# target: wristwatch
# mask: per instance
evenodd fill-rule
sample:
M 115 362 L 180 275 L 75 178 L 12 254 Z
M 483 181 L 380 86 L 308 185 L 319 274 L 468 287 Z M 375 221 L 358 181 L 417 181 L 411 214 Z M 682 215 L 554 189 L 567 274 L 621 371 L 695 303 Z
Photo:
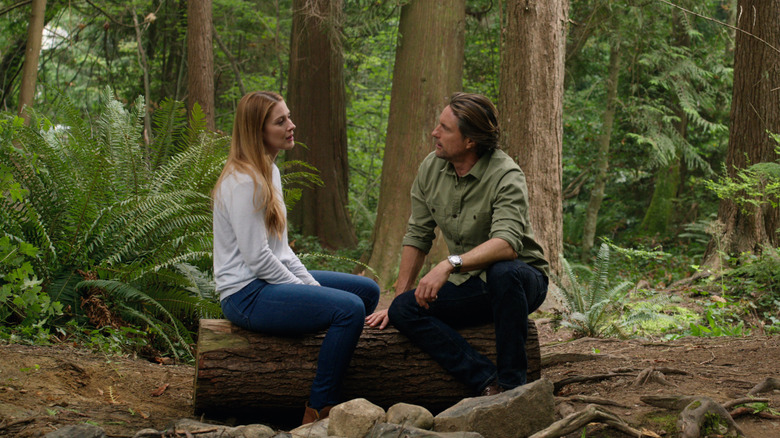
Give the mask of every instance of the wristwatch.
M 462 260 L 460 255 L 449 255 L 448 258 L 449 263 L 453 266 L 454 270 L 453 272 L 455 273 L 459 273 L 461 269 L 462 265 Z

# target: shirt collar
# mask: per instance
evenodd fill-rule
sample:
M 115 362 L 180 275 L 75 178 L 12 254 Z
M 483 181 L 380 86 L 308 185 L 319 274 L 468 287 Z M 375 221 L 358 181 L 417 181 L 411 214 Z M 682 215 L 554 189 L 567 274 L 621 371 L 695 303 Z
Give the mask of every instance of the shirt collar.
M 487 170 L 492 154 L 492 152 L 487 152 L 481 157 L 479 159 L 466 175 L 463 176 L 464 178 L 470 175 L 476 179 L 481 180 Z M 447 162 L 446 166 L 443 167 L 442 171 L 444 171 L 448 174 L 456 176 L 456 173 L 454 167 L 451 163 Z

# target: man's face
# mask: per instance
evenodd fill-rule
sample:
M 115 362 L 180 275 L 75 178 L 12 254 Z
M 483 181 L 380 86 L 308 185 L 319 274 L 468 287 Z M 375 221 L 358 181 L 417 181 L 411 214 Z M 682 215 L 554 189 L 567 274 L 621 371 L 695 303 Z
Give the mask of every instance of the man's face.
M 452 162 L 457 162 L 462 161 L 465 156 L 473 152 L 474 142 L 463 136 L 458 126 L 458 120 L 448 105 L 440 115 L 438 124 L 431 134 L 435 141 L 435 153 L 437 157 Z

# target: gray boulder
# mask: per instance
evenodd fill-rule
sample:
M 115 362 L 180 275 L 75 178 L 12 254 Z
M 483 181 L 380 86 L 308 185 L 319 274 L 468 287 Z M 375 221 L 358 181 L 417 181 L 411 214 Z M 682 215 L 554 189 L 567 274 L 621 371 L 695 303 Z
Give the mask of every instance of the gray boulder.
M 397 438 L 401 437 L 406 438 L 482 438 L 481 434 L 474 432 L 438 432 L 414 427 L 388 423 L 382 423 L 375 426 L 368 436 L 368 438 Z
M 320 438 L 324 438 L 328 437 L 328 430 L 329 418 L 321 420 L 297 427 L 288 433 L 293 437 Z
M 52 432 L 47 433 L 43 438 L 106 438 L 106 433 L 102 428 L 89 424 L 80 424 L 76 425 L 71 425 L 65 426 Z
M 430 411 L 423 407 L 415 405 L 403 403 L 398 403 L 388 408 L 386 421 L 387 423 L 412 426 L 417 428 L 431 430 L 435 419 Z
M 380 407 L 362 398 L 358 398 L 335 406 L 329 411 L 328 435 L 349 438 L 364 438 L 376 424 L 385 422 L 386 416 L 385 411 Z
M 553 384 L 545 378 L 494 396 L 467 398 L 437 415 L 434 420 L 434 430 L 438 432 L 469 431 L 476 432 L 487 438 L 516 438 L 527 437 L 553 423 L 555 409 L 554 405 Z
M 267 426 L 260 424 L 255 424 L 233 427 L 203 423 L 190 419 L 182 419 L 177 421 L 165 431 L 159 431 L 151 429 L 145 429 L 138 432 L 134 435 L 134 438 L 158 438 L 166 433 L 179 434 L 177 435 L 197 434 L 197 438 L 269 438 L 277 434 L 274 430 Z

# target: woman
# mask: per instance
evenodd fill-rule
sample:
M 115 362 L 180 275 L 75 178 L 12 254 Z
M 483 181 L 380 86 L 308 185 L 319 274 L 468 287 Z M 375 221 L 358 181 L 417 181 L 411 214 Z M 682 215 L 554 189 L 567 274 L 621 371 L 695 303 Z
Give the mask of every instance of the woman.
M 324 271 L 308 271 L 289 247 L 286 226 L 286 209 L 282 194 L 280 171 L 273 162 L 279 153 L 294 148 L 294 126 L 286 104 L 280 95 L 270 92 L 254 92 L 243 97 L 236 110 L 231 147 L 226 164 L 213 190 L 214 273 L 224 315 L 234 324 L 250 330 L 277 335 L 293 335 L 327 330 L 319 355 L 316 374 L 305 409 L 303 424 L 326 418 L 331 407 L 338 403 L 342 380 L 364 325 L 365 315 L 373 313 L 379 298 L 379 287 L 373 280 L 355 275 Z

